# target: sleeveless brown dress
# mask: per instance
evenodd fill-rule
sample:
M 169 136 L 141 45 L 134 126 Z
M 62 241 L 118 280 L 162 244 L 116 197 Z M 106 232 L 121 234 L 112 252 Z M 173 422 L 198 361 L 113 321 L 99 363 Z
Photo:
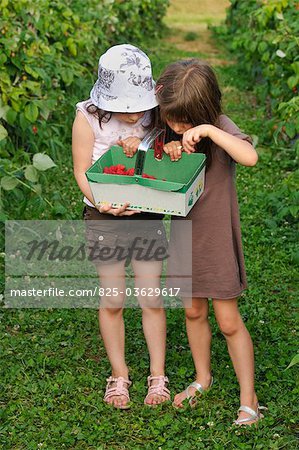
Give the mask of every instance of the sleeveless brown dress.
M 188 275 L 188 263 L 184 261 L 184 252 L 186 255 L 186 236 L 175 226 L 177 221 L 192 220 L 192 298 L 205 298 L 228 299 L 237 297 L 247 287 L 246 274 L 242 246 L 238 203 L 235 182 L 235 161 L 222 149 L 214 144 L 212 161 L 209 169 L 206 173 L 204 192 L 186 218 L 172 218 L 170 238 L 170 256 L 167 273 L 169 277 L 167 283 L 167 287 L 179 287 L 181 282 L 175 281 L 175 275 Z M 242 132 L 226 115 L 220 115 L 220 128 L 225 131 L 241 139 L 251 143 L 250 137 Z M 183 285 L 179 296 L 190 296 L 191 292 L 184 292 Z

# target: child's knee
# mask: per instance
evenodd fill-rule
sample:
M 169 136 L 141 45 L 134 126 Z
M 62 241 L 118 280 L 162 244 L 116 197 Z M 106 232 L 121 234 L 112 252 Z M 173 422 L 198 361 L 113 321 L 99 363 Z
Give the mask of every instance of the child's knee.
M 205 307 L 194 307 L 193 305 L 193 307 L 185 309 L 185 313 L 186 319 L 191 320 L 206 320 L 208 316 L 208 309 Z
M 162 299 L 158 298 L 150 298 L 144 297 L 140 299 L 139 300 L 139 306 L 144 310 L 150 310 L 148 311 L 159 309 L 163 309 L 164 311 L 164 307 Z
M 110 316 L 112 316 L 121 315 L 123 311 L 123 307 L 119 306 L 116 306 L 114 307 L 110 305 L 110 306 L 101 307 L 99 310 L 100 315 L 102 313 L 107 314 Z
M 100 303 L 100 310 L 103 309 L 107 311 L 111 311 L 111 313 L 116 314 L 118 310 L 118 312 L 122 311 L 125 302 L 125 298 L 119 297 L 118 298 L 114 297 L 107 297 L 103 298 L 102 296 Z
M 232 336 L 238 332 L 242 326 L 244 326 L 242 321 L 240 317 L 223 317 L 219 319 L 217 319 L 217 320 L 219 327 L 221 331 L 224 336 Z

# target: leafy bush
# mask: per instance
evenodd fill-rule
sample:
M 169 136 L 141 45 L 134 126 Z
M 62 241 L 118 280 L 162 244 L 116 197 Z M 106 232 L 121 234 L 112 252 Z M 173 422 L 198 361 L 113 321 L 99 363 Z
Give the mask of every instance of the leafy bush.
M 59 170 L 54 168 L 49 170 L 49 175 L 39 173 L 32 163 L 33 155 L 40 153 L 53 159 L 58 166 L 66 147 L 70 147 L 70 131 L 75 103 L 86 95 L 96 75 L 98 56 L 111 45 L 128 41 L 138 45 L 142 43 L 145 36 L 157 37 L 161 30 L 161 22 L 167 6 L 168 0 L 101 0 L 87 0 L 83 2 L 79 0 L 40 0 L 36 2 L 32 0 L 0 0 L 0 9 L 0 156 L 3 162 L 0 169 L 2 177 L 1 187 L 6 193 L 7 200 L 2 200 L 1 206 L 15 212 L 10 214 L 17 218 L 18 213 L 38 204 L 40 211 L 51 204 L 53 216 L 64 211 L 60 202 L 55 196 L 56 207 L 43 197 L 42 192 L 49 184 L 50 172 Z
M 226 23 L 224 27 L 219 27 L 216 31 L 227 43 L 234 56 L 237 56 L 257 97 L 259 108 L 263 110 L 265 118 L 265 133 L 261 142 L 268 146 L 274 145 L 273 158 L 279 157 L 281 161 L 285 166 L 286 177 L 276 191 L 268 195 L 268 208 L 274 216 L 271 224 L 279 225 L 285 221 L 294 222 L 299 209 L 298 196 L 295 191 L 298 180 L 299 172 L 295 170 L 296 166 L 295 160 L 299 153 L 299 99 L 298 95 L 299 75 L 299 57 L 298 46 L 299 24 L 299 3 L 294 0 L 251 0 L 245 1 L 231 0 L 231 5 L 227 12 Z M 293 151 L 289 151 L 289 146 Z
M 228 10 L 225 28 L 221 30 L 229 43 L 231 50 L 241 60 L 247 72 L 251 77 L 251 81 L 256 82 L 256 91 L 261 104 L 265 104 L 270 126 L 276 141 L 280 140 L 287 142 L 299 133 L 299 122 L 298 118 L 299 102 L 298 94 L 299 72 L 298 38 L 299 30 L 299 4 L 294 0 L 251 0 L 245 1 L 231 0 L 231 5 Z

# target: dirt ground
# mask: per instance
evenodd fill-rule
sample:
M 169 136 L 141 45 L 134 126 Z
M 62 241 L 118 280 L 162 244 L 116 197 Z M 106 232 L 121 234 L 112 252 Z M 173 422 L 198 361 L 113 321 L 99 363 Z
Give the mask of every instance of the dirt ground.
M 170 36 L 166 40 L 177 46 L 177 48 L 184 51 L 197 52 L 205 55 L 212 65 L 217 57 L 217 64 L 225 64 L 229 62 L 219 60 L 219 55 L 220 51 L 215 46 L 211 38 L 211 33 L 207 26 L 220 24 L 225 18 L 226 13 L 226 9 L 230 4 L 229 0 L 171 0 L 165 21 L 171 32 Z M 186 35 L 191 32 L 195 34 L 195 40 L 186 40 Z

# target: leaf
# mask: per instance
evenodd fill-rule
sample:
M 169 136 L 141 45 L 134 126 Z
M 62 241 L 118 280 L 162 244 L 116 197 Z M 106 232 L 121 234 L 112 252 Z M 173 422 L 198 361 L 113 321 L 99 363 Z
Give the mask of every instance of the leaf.
M 296 134 L 296 127 L 294 123 L 286 123 L 285 128 L 286 133 L 292 140 Z
M 13 108 L 16 112 L 20 112 L 21 108 L 21 103 L 19 99 L 17 100 L 13 99 L 12 97 L 11 99 L 11 103 Z
M 286 370 L 295 365 L 299 363 L 299 353 L 295 355 L 286 369 Z
M 298 76 L 292 76 L 288 78 L 287 83 L 291 90 L 292 89 L 298 84 Z
M 3 127 L 0 123 L 0 141 L 1 141 L 7 137 L 8 133 L 5 127 Z
M 251 135 L 253 142 L 253 147 L 256 148 L 258 144 L 259 140 L 259 137 L 256 135 Z
M 64 83 L 68 86 L 72 84 L 73 80 L 74 79 L 73 74 L 70 69 L 62 69 L 61 72 L 61 76 Z
M 39 113 L 38 108 L 35 104 L 31 103 L 30 103 L 25 106 L 25 110 L 24 112 L 26 119 L 33 123 L 34 122 L 37 120 L 38 116 Z
M 4 176 L 1 180 L 1 187 L 5 190 L 10 191 L 8 190 L 12 190 L 17 186 L 18 182 L 18 179 L 15 177 L 8 176 Z
M 17 116 L 17 112 L 15 111 L 11 108 L 10 109 L 7 113 L 6 116 L 6 120 L 9 125 L 13 125 L 15 121 Z
M 10 109 L 11 108 L 7 105 L 5 106 L 0 107 L 0 118 L 4 118 L 2 119 L 6 120 L 7 114 Z
M 290 211 L 290 212 L 294 218 L 296 218 L 299 210 L 299 207 L 298 206 L 292 205 L 292 207 L 291 205 L 289 209 Z
M 30 66 L 26 64 L 25 65 L 25 71 L 34 78 L 37 79 L 39 76 L 39 74 Z
M 68 38 L 66 44 L 67 42 L 67 46 L 70 52 L 73 56 L 76 56 L 77 54 L 77 49 L 76 44 L 75 44 L 73 39 L 72 38 Z
M 33 186 L 34 189 L 38 195 L 41 195 L 42 193 L 42 186 L 39 184 L 37 184 Z
M 5 222 L 3 221 L 8 220 L 8 216 L 2 211 L 0 211 L 0 222 Z
M 286 55 L 282 50 L 278 49 L 276 52 L 276 55 L 280 57 L 281 58 L 285 58 L 286 56 Z
M 20 113 L 19 118 L 19 120 L 22 131 L 26 131 L 30 123 L 25 117 L 26 116 L 22 113 Z
M 3 52 L 0 56 L 0 66 L 1 66 L 7 61 L 7 57 Z
M 292 63 L 291 66 L 291 67 L 294 71 L 297 76 L 299 76 L 299 61 L 296 61 Z
M 32 165 L 28 165 L 25 170 L 24 174 L 26 179 L 32 182 L 37 182 L 39 177 L 37 169 Z
M 42 171 L 48 170 L 48 169 L 56 166 L 56 165 L 52 159 L 47 155 L 43 153 L 38 153 L 33 156 L 33 165 L 37 170 Z
M 53 212 L 58 215 L 60 214 L 61 215 L 65 214 L 67 210 L 66 209 L 60 202 L 56 202 L 53 209 Z
M 264 50 L 265 52 L 268 46 L 266 42 L 265 41 L 261 41 L 258 46 L 258 49 L 261 54 L 262 52 L 263 54 Z

